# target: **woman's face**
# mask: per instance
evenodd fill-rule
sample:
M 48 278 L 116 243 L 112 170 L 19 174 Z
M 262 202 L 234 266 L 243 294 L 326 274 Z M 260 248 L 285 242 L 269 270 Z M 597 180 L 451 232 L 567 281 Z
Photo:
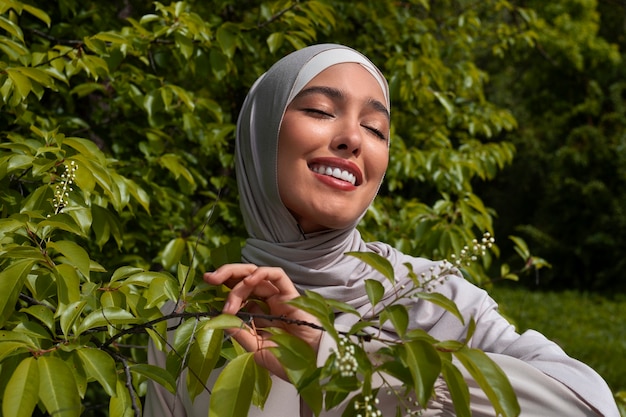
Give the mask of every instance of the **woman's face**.
M 305 233 L 329 229 L 337 229 L 349 226 L 364 212 L 374 197 L 387 167 L 388 153 L 389 112 L 385 105 L 386 100 L 379 84 L 365 68 L 356 63 L 344 63 L 331 66 L 313 78 L 293 100 L 286 109 L 279 132 L 278 161 L 278 183 L 281 200 L 296 219 Z

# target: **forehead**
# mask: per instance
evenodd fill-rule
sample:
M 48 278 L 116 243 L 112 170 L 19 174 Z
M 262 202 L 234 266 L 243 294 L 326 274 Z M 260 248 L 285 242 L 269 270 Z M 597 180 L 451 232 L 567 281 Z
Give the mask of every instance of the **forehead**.
M 361 96 L 366 98 L 378 100 L 383 103 L 387 101 L 385 91 L 378 80 L 362 65 L 358 63 L 340 63 L 331 66 L 325 69 L 315 76 L 304 86 L 303 90 L 312 87 L 322 86 L 332 87 L 357 97 Z

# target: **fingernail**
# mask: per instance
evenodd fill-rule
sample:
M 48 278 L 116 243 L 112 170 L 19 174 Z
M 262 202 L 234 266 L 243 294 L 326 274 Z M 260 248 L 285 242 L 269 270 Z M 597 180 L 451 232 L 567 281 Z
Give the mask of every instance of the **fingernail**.
M 222 312 L 223 310 L 223 312 L 227 312 L 228 311 L 230 306 L 230 302 L 227 301 L 224 305 Z

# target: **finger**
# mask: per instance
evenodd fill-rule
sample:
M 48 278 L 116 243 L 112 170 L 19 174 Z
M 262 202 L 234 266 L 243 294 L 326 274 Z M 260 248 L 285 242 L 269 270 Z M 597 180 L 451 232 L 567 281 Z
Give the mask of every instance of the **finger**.
M 229 293 L 224 306 L 223 312 L 233 314 L 237 312 L 249 298 L 254 297 L 262 299 L 266 299 L 278 294 L 280 293 L 277 288 L 271 283 L 267 281 L 261 281 L 259 282 L 245 278 L 235 285 Z
M 232 288 L 235 285 L 241 280 L 255 271 L 258 267 L 253 264 L 226 264 L 211 272 L 207 272 L 203 275 L 203 279 L 208 283 L 214 285 L 219 285 L 223 284 Z
M 244 279 L 251 284 L 249 285 L 255 285 L 263 281 L 269 281 L 277 289 L 280 294 L 290 296 L 297 296 L 299 294 L 292 281 L 286 274 L 282 268 L 272 267 L 259 267 Z

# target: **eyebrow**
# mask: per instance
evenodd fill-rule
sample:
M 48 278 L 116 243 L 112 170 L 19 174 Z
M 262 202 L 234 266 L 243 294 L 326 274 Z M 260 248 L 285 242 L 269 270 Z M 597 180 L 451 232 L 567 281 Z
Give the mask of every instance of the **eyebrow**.
M 299 98 L 314 94 L 321 94 L 333 99 L 345 99 L 345 94 L 340 90 L 332 87 L 324 86 L 312 86 L 307 88 L 306 88 L 299 92 L 296 97 Z M 386 106 L 378 100 L 372 98 L 368 100 L 368 105 L 372 107 L 376 111 L 383 114 L 390 121 L 390 114 Z

